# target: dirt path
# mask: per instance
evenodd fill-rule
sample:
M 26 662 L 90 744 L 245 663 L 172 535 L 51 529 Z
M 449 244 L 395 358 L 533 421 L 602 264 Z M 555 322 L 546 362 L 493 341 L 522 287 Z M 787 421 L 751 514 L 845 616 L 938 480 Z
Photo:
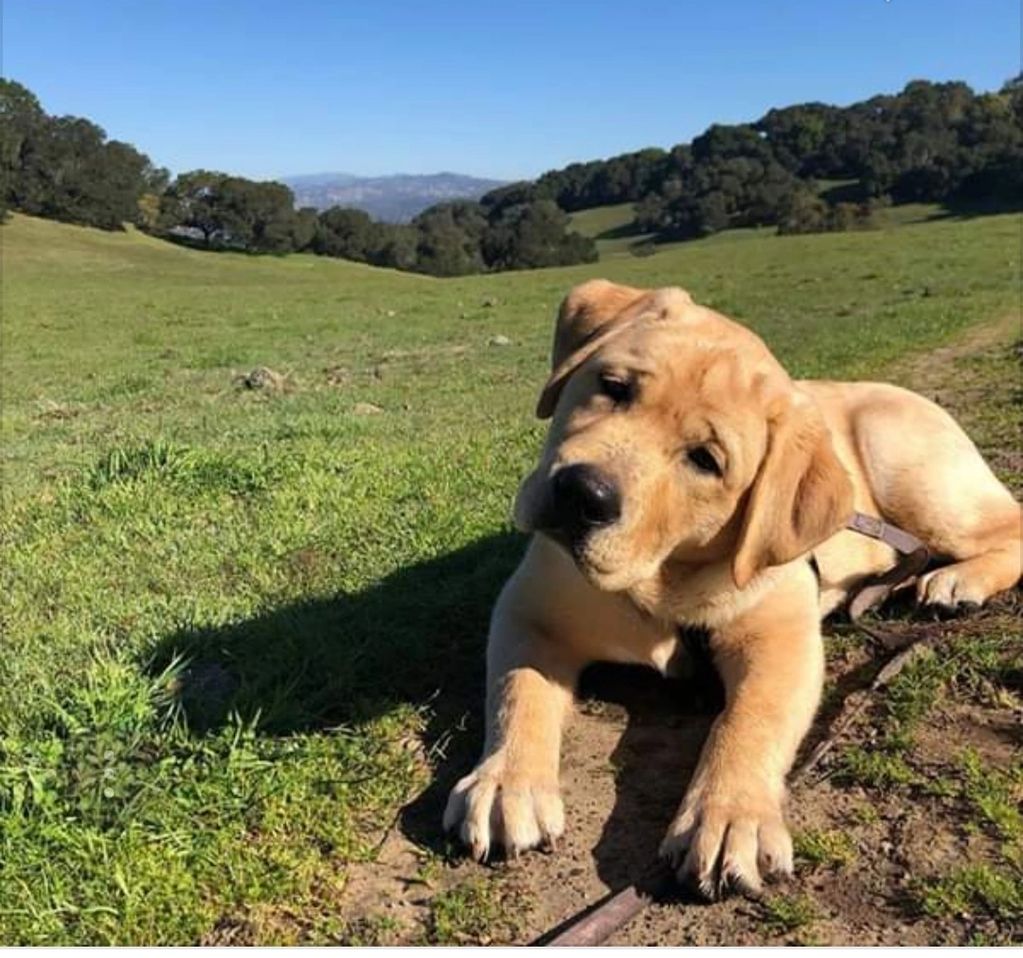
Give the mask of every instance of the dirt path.
M 1003 943 L 1023 940 L 1023 829 L 1018 810 L 1023 797 L 1023 686 L 1018 598 L 1011 598 L 979 616 L 948 625 L 941 647 L 865 713 L 815 776 L 794 788 L 789 809 L 797 846 L 797 877 L 759 902 L 735 899 L 709 906 L 677 899 L 652 905 L 611 939 L 613 944 L 908 944 Z M 527 943 L 575 913 L 648 874 L 659 840 L 680 799 L 712 718 L 692 686 L 666 682 L 642 671 L 601 667 L 587 676 L 589 690 L 566 734 L 562 779 L 569 829 L 556 854 L 531 853 L 514 862 L 483 866 L 446 854 L 437 834 L 446 787 L 471 764 L 471 755 L 448 756 L 431 788 L 416 800 L 386 838 L 377 861 L 354 869 L 339 905 L 353 943 Z M 1019 472 L 1019 396 L 1008 385 L 1019 381 L 1019 317 L 972 331 L 956 344 L 900 363 L 887 379 L 910 384 L 957 413 L 1002 475 Z M 862 640 L 846 634 L 829 636 L 829 682 L 821 717 L 808 742 L 819 738 L 844 693 L 866 685 L 879 664 Z

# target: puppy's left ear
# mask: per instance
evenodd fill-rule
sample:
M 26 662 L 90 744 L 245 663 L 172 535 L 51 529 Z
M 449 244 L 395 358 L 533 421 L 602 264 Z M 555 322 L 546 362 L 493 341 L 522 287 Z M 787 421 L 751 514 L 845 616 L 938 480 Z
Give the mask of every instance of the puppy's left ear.
M 749 495 L 732 571 L 735 584 L 742 589 L 763 569 L 786 563 L 804 554 L 839 530 L 853 511 L 853 490 L 850 478 L 834 451 L 830 435 L 819 409 L 806 397 L 785 400 L 782 410 L 768 420 L 768 449 Z
M 604 341 L 630 306 L 645 295 L 645 291 L 600 279 L 596 279 L 578 285 L 569 292 L 560 305 L 551 352 L 551 374 L 541 393 L 535 414 L 542 419 L 551 416 L 562 388 L 569 377 Z
M 656 291 L 644 290 L 600 279 L 595 279 L 576 286 L 567 295 L 560 306 L 551 354 L 551 374 L 541 393 L 536 410 L 537 417 L 544 419 L 552 415 L 562 389 L 570 376 L 612 336 L 619 332 L 644 313 L 653 312 L 666 316 L 693 301 L 686 292 L 674 287 Z

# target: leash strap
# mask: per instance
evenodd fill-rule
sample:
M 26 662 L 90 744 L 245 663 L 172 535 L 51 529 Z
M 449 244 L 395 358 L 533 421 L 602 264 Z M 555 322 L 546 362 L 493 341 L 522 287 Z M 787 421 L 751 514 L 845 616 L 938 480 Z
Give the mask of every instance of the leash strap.
M 891 547 L 900 555 L 894 566 L 886 572 L 866 578 L 849 601 L 849 616 L 855 623 L 868 610 L 882 603 L 891 593 L 896 586 L 917 575 L 925 568 L 930 559 L 930 550 L 921 540 L 906 531 L 885 522 L 879 518 L 855 511 L 846 524 L 847 529 L 883 542 Z

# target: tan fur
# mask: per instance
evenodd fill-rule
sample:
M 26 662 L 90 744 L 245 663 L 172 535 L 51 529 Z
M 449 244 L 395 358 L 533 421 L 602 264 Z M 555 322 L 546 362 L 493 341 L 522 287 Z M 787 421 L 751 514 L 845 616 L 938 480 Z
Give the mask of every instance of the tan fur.
M 594 465 L 622 492 L 621 517 L 591 532 L 572 555 L 546 535 L 537 534 L 495 606 L 488 645 L 487 734 L 482 761 L 453 790 L 444 819 L 481 859 L 498 843 L 512 853 L 556 840 L 565 825 L 557 784 L 561 729 L 580 670 L 593 660 L 644 663 L 664 671 L 676 655 L 679 625 L 701 625 L 711 629 L 711 649 L 726 688 L 726 701 L 661 850 L 685 878 L 711 896 L 724 886 L 756 893 L 764 875 L 791 871 L 791 842 L 783 819 L 784 780 L 819 701 L 824 663 L 819 623 L 863 577 L 890 567 L 895 559 L 887 546 L 842 529 L 853 508 L 877 515 L 915 534 L 951 562 L 916 583 L 920 601 L 950 606 L 982 602 L 1019 581 L 1023 551 L 1021 510 L 953 419 L 922 396 L 876 383 L 793 382 L 755 334 L 675 289 L 644 291 L 599 280 L 575 288 L 561 305 L 552 352 L 552 371 L 537 410 L 553 419 L 538 466 L 523 482 L 515 503 L 516 524 L 532 533 L 551 500 L 551 477 L 567 465 Z M 634 401 L 617 406 L 601 392 L 600 375 L 626 376 L 637 388 Z M 694 468 L 687 455 L 694 447 L 712 451 L 722 476 Z M 805 560 L 811 549 L 821 571 L 819 585 Z

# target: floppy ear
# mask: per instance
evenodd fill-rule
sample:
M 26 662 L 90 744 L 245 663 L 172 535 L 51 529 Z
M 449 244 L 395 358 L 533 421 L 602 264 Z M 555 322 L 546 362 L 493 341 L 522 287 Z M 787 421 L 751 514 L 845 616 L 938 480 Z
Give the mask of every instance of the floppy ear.
M 546 419 L 552 414 L 561 390 L 571 373 L 596 351 L 605 338 L 601 334 L 616 326 L 616 319 L 624 315 L 627 308 L 645 295 L 645 290 L 617 284 L 599 278 L 575 286 L 561 303 L 555 328 L 551 357 L 551 374 L 541 393 L 536 410 L 537 418 Z
M 767 452 L 749 494 L 744 519 L 732 568 L 734 583 L 741 589 L 762 569 L 786 563 L 807 552 L 841 528 L 853 510 L 853 489 L 849 476 L 834 452 L 829 432 L 819 411 L 808 399 L 797 399 L 769 421 Z
M 555 330 L 551 360 L 551 374 L 541 393 L 535 414 L 541 419 L 551 417 L 561 391 L 570 375 L 609 339 L 645 312 L 659 309 L 666 317 L 670 305 L 676 305 L 680 302 L 691 303 L 690 297 L 682 290 L 674 288 L 653 292 L 597 279 L 575 286 L 561 303 Z

